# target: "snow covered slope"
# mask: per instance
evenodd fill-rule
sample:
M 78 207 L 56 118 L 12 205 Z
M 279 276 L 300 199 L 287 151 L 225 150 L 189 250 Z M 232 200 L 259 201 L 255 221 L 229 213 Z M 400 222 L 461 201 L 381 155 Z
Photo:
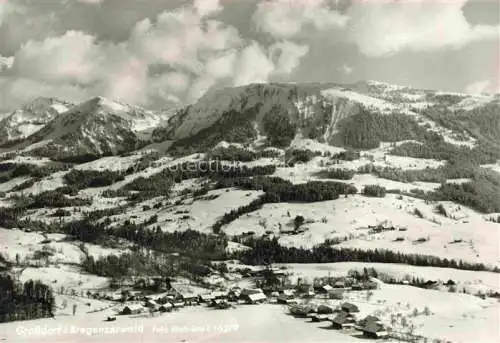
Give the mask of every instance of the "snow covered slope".
M 424 130 L 436 133 L 452 144 L 474 146 L 476 142 L 473 136 L 466 129 L 455 131 L 458 126 L 446 125 L 424 113 L 430 109 L 437 108 L 453 111 L 467 111 L 500 103 L 498 96 L 475 96 L 464 94 L 452 94 L 391 85 L 373 81 L 365 81 L 349 85 L 321 84 L 254 84 L 242 87 L 223 89 L 209 92 L 196 103 L 185 108 L 172 117 L 166 129 L 156 130 L 154 136 L 157 141 L 166 140 L 205 141 L 210 145 L 218 144 L 211 139 L 218 134 L 224 136 L 235 137 L 234 142 L 245 143 L 253 142 L 260 136 L 275 136 L 277 132 L 294 136 L 299 135 L 331 144 L 338 144 L 337 134 L 340 124 L 347 118 L 362 112 L 371 115 L 394 115 L 409 116 Z M 461 135 L 460 141 L 455 137 Z
M 46 124 L 71 108 L 73 105 L 55 98 L 46 98 L 40 97 L 16 110 L 2 120 L 0 122 L 0 144 L 28 137 L 43 128 Z
M 77 105 L 62 115 L 55 118 L 42 129 L 27 139 L 30 144 L 45 141 L 49 142 L 41 147 L 37 147 L 31 150 L 33 154 L 50 157 L 61 158 L 88 155 L 116 154 L 134 149 L 140 146 L 142 141 L 147 139 L 151 130 L 161 125 L 164 119 L 164 115 L 159 114 L 139 108 L 113 101 L 100 97 L 96 97 Z

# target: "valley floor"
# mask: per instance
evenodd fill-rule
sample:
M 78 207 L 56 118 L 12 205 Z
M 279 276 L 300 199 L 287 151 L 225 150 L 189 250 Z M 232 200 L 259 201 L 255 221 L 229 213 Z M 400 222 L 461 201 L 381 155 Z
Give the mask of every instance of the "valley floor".
M 9 342 L 23 343 L 28 342 L 58 342 L 62 343 L 77 342 L 104 342 L 112 343 L 119 342 L 123 343 L 134 342 L 347 342 L 361 342 L 361 340 L 327 328 L 329 323 L 310 323 L 302 319 L 297 319 L 285 313 L 285 308 L 277 305 L 250 305 L 231 310 L 214 310 L 209 308 L 195 307 L 182 309 L 178 312 L 169 313 L 153 317 L 145 316 L 125 317 L 121 316 L 114 322 L 103 321 L 111 311 L 71 317 L 63 317 L 25 322 L 17 322 L 0 325 L 0 339 Z M 92 334 L 90 330 L 106 329 L 130 330 L 122 333 L 98 333 Z M 30 330 L 38 330 L 43 329 L 53 329 L 52 334 L 29 334 Z
M 295 318 L 289 314 L 286 305 L 237 305 L 233 309 L 217 310 L 204 306 L 187 307 L 170 313 L 141 314 L 129 316 L 116 316 L 116 321 L 107 322 L 106 317 L 113 316 L 124 306 L 113 302 L 92 300 L 71 296 L 58 296 L 58 301 L 65 300 L 68 306 L 58 310 L 54 319 L 44 319 L 0 324 L 0 341 L 21 343 L 42 342 L 78 343 L 117 342 L 308 342 L 366 342 L 356 330 L 332 330 L 330 322 L 313 323 L 308 318 Z M 500 341 L 498 325 L 500 312 L 500 302 L 491 298 L 484 299 L 466 294 L 445 292 L 402 285 L 391 285 L 380 283 L 379 288 L 370 292 L 362 291 L 345 292 L 343 300 L 311 299 L 316 304 L 327 303 L 332 306 L 337 306 L 345 300 L 358 306 L 360 312 L 355 314 L 358 320 L 368 315 L 376 315 L 396 333 L 406 333 L 411 330 L 418 342 L 491 343 Z M 73 303 L 79 305 L 75 317 L 71 313 Z M 395 340 L 387 338 L 376 342 L 391 342 Z M 312 270 L 318 266 L 311 265 Z

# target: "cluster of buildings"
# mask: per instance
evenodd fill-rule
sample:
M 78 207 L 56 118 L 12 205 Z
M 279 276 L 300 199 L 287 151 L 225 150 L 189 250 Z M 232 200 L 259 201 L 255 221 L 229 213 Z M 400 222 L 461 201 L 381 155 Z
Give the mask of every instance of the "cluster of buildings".
M 360 312 L 357 306 L 349 302 L 345 302 L 336 307 L 326 304 L 316 305 L 318 304 L 298 304 L 290 306 L 290 314 L 300 318 L 311 318 L 313 322 L 330 321 L 333 329 L 341 330 L 354 329 L 363 333 L 364 336 L 372 338 L 383 338 L 388 336 L 387 328 L 383 325 L 379 318 L 372 316 L 368 316 L 360 320 L 357 320 L 357 316 Z
M 167 312 L 187 306 L 195 306 L 203 304 L 219 309 L 224 309 L 232 307 L 230 303 L 245 304 L 257 304 L 267 302 L 268 298 L 260 288 L 255 289 L 235 287 L 225 291 L 215 291 L 203 294 L 198 294 L 188 291 L 183 291 L 173 288 L 164 294 L 154 297 L 144 297 L 139 301 L 127 305 L 122 309 L 121 314 L 126 315 L 140 314 L 147 311 L 152 312 Z
M 364 336 L 374 338 L 388 337 L 388 330 L 377 317 L 369 316 L 361 319 L 357 318 L 360 312 L 357 306 L 349 302 L 344 302 L 337 306 L 327 304 L 327 299 L 343 299 L 345 291 L 357 291 L 378 289 L 378 284 L 376 280 L 369 277 L 344 277 L 342 278 L 330 278 L 316 279 L 313 285 L 299 282 L 294 286 L 282 284 L 278 286 L 257 288 L 244 288 L 236 287 L 199 294 L 192 291 L 187 287 L 172 287 L 166 292 L 155 297 L 143 297 L 123 308 L 121 314 L 128 315 L 139 314 L 143 312 L 169 312 L 187 306 L 195 306 L 203 304 L 209 307 L 222 310 L 231 308 L 236 305 L 270 303 L 283 304 L 287 305 L 291 314 L 297 317 L 308 318 L 315 322 L 330 321 L 333 329 L 342 330 L 356 330 L 362 332 Z M 325 304 L 314 304 L 312 299 L 325 299 Z M 256 279 L 260 275 L 253 275 Z

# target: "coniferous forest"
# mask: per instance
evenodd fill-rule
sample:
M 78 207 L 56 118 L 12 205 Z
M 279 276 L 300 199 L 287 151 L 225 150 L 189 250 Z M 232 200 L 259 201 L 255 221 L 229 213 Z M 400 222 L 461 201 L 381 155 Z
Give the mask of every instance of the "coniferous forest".
M 19 320 L 25 320 L 49 317 L 53 315 L 55 304 L 54 296 L 50 287 L 38 281 L 34 281 L 30 280 L 23 283 L 17 282 L 11 275 L 0 275 L 0 322 L 5 322 Z

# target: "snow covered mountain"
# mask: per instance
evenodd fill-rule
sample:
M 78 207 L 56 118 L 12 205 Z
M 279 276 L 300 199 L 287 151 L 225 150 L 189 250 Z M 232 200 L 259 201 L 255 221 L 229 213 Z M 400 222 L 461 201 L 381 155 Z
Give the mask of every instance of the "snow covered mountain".
M 95 156 L 119 153 L 132 150 L 141 146 L 142 142 L 147 140 L 151 130 L 161 125 L 168 113 L 159 114 L 139 108 L 113 101 L 100 97 L 95 97 L 72 108 L 62 115 L 55 118 L 40 130 L 27 138 L 23 144 L 33 154 L 60 159 L 72 158 L 80 156 Z
M 176 116 L 172 117 L 167 127 L 155 131 L 153 135 L 157 141 L 172 140 L 178 145 L 187 146 L 215 145 L 222 139 L 243 143 L 251 143 L 259 137 L 272 137 L 270 144 L 286 145 L 297 135 L 334 145 L 346 145 L 345 134 L 338 129 L 348 126 L 357 131 L 355 120 L 364 113 L 378 123 L 386 116 L 392 116 L 400 121 L 399 126 L 407 126 L 403 129 L 414 139 L 425 131 L 434 132 L 451 142 L 469 146 L 475 143 L 472 134 L 465 129 L 460 129 L 456 132 L 429 117 L 435 109 L 449 114 L 456 113 L 467 116 L 476 109 L 487 107 L 500 108 L 500 97 L 491 95 L 472 95 L 421 90 L 373 81 L 364 81 L 349 85 L 321 84 L 257 84 L 209 92 L 196 103 L 178 112 Z M 452 137 L 461 134 L 460 140 Z M 357 116 L 349 122 L 348 117 Z
M 0 121 L 0 145 L 9 142 L 25 138 L 35 133 L 41 129 L 52 120 L 72 107 L 73 105 L 67 102 L 54 98 L 50 98 L 38 97 L 30 103 L 25 105 L 8 115 Z
M 99 97 L 88 100 L 66 111 L 71 106 L 58 100 L 41 98 L 13 113 L 2 121 L 1 129 L 4 133 L 4 143 L 13 140 L 24 140 L 17 148 L 23 148 L 46 157 L 64 156 L 69 158 L 84 155 L 99 156 L 129 151 L 152 142 L 167 142 L 182 151 L 201 150 L 215 146 L 222 141 L 251 144 L 285 147 L 298 136 L 335 146 L 359 148 L 376 147 L 378 141 L 397 141 L 403 138 L 418 140 L 429 133 L 437 135 L 449 143 L 472 147 L 478 138 L 487 140 L 495 146 L 500 133 L 494 113 L 500 109 L 500 95 L 472 95 L 416 89 L 373 81 L 362 81 L 349 85 L 342 85 L 329 83 L 259 84 L 210 91 L 197 102 L 184 108 L 155 112 Z M 490 121 L 494 125 L 484 125 L 485 121 Z
M 453 329 L 466 319 L 475 325 L 465 341 L 474 341 L 480 331 L 482 342 L 498 341 L 496 318 L 499 309 L 500 225 L 500 97 L 421 90 L 365 80 L 351 85 L 321 84 L 258 84 L 209 92 L 195 104 L 156 113 L 100 97 L 96 97 L 65 110 L 48 100 L 27 105 L 8 118 L 10 133 L 18 122 L 38 123 L 38 131 L 30 135 L 26 125 L 18 126 L 20 140 L 12 141 L 7 152 L 0 154 L 0 266 L 23 282 L 38 279 L 55 290 L 61 303 L 51 324 L 66 319 L 71 326 L 76 317 L 99 328 L 106 316 L 114 317 L 130 285 L 134 285 L 134 304 L 143 296 L 164 297 L 167 286 L 159 283 L 156 296 L 149 281 L 167 275 L 172 287 L 186 294 L 208 294 L 216 288 L 247 287 L 255 283 L 254 272 L 279 272 L 287 287 L 298 284 L 297 291 L 311 296 L 306 283 L 355 281 L 359 287 L 343 290 L 342 299 L 307 298 L 308 307 L 315 302 L 336 305 L 346 301 L 360 307 L 360 316 L 376 315 L 396 332 L 414 326 L 427 341 L 453 341 L 464 334 Z M 241 306 L 234 302 L 234 310 L 212 311 L 209 317 L 238 314 L 263 318 L 263 332 L 271 309 L 282 316 L 281 305 Z M 326 341 L 344 341 L 350 331 L 320 330 L 315 325 L 301 320 L 304 341 L 323 333 Z M 196 316 L 202 323 L 208 312 L 200 306 L 175 313 L 180 325 Z M 18 326 L 2 324 L 0 340 L 19 341 Z M 149 326 L 164 320 L 167 314 L 144 317 Z M 278 285 L 273 279 L 262 287 L 271 295 Z M 70 314 L 73 301 L 81 312 L 75 317 Z M 119 323 L 138 319 L 122 315 Z M 449 331 L 437 334 L 436 323 Z M 294 327 L 293 316 L 283 316 Z M 185 340 L 185 331 L 173 340 Z M 365 284 L 367 274 L 376 278 Z M 360 291 L 366 284 L 370 291 Z

